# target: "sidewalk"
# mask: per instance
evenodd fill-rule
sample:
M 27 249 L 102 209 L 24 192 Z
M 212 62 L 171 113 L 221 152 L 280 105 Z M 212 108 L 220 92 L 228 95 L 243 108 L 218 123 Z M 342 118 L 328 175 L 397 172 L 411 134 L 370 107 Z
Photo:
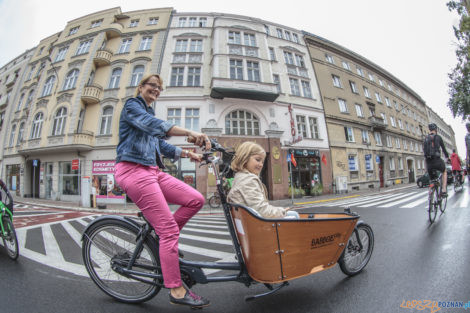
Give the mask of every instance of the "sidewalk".
M 56 201 L 48 199 L 30 198 L 26 198 L 13 195 L 14 203 L 35 206 L 88 212 L 94 212 L 114 214 L 116 213 L 127 214 L 135 214 L 140 211 L 134 203 L 120 204 L 107 204 L 105 209 L 82 207 L 78 202 Z M 317 196 L 310 196 L 299 198 L 294 198 L 293 203 L 291 198 L 269 201 L 272 205 L 285 207 L 298 206 L 307 206 L 310 204 L 315 204 L 344 199 L 353 198 L 364 195 L 403 189 L 417 188 L 415 183 L 410 183 L 391 186 L 385 188 L 361 190 L 353 192 L 340 194 L 328 194 Z M 199 213 L 222 213 L 222 208 L 213 209 L 206 203 Z M 177 209 L 178 205 L 169 205 L 172 211 Z

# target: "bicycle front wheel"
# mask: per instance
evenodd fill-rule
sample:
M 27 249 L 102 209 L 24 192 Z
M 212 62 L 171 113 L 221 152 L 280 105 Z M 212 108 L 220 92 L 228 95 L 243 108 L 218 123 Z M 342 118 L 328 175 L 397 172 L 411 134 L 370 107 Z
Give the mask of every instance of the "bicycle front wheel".
M 338 262 L 343 273 L 349 276 L 353 276 L 361 272 L 368 263 L 371 257 L 374 245 L 374 235 L 371 227 L 364 223 L 357 226 L 351 235 L 345 248 Z
M 213 195 L 209 200 L 209 204 L 211 208 L 216 208 L 220 207 L 221 203 L 221 198 L 217 195 Z
M 118 273 L 117 269 L 126 267 L 133 254 L 136 247 L 138 232 L 136 228 L 121 220 L 105 219 L 90 227 L 84 235 L 82 247 L 82 255 L 85 266 L 91 278 L 98 287 L 104 292 L 110 296 L 122 302 L 129 303 L 138 303 L 146 301 L 152 298 L 160 291 L 162 282 L 156 279 L 150 284 L 126 277 Z M 158 274 L 160 271 L 155 242 L 146 237 L 142 250 L 138 255 L 132 269 L 147 274 Z M 144 278 L 149 282 L 152 278 Z
M 445 213 L 444 212 L 446 208 L 447 202 L 447 196 L 445 197 L 441 197 L 440 206 L 439 206 L 441 213 Z
M 8 255 L 12 260 L 16 260 L 18 258 L 19 254 L 19 250 L 17 238 L 13 223 L 9 216 L 4 216 L 2 222 L 3 220 L 3 225 L 5 232 L 2 237 L 3 241 L 4 247 Z
M 430 191 L 429 196 L 429 205 L 428 210 L 429 220 L 431 224 L 434 222 L 437 215 L 437 207 L 439 202 L 438 195 L 438 191 L 434 188 L 433 187 Z

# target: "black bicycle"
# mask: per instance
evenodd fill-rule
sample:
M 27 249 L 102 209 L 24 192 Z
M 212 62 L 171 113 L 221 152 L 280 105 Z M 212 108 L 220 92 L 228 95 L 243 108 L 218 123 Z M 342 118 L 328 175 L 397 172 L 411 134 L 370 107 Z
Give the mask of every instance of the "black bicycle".
M 454 190 L 455 192 L 459 192 L 463 190 L 464 186 L 464 176 L 463 176 L 461 171 L 456 171 L 456 174 L 452 175 L 454 176 Z
M 13 199 L 5 183 L 0 179 L 0 225 L 1 235 L 3 242 L 4 247 L 9 257 L 14 260 L 18 259 L 19 254 L 19 250 L 17 238 L 15 229 L 13 223 Z
M 433 170 L 430 174 L 431 181 L 430 182 L 428 200 L 429 198 L 429 205 L 428 210 L 429 220 L 431 224 L 435 221 L 437 214 L 438 208 L 442 213 L 445 211 L 447 203 L 447 196 L 443 197 L 442 194 L 442 173 L 437 170 Z

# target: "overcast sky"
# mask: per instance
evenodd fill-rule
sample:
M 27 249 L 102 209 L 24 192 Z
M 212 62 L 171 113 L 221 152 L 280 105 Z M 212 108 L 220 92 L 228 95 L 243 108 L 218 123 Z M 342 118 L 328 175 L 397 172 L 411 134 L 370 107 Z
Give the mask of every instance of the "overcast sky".
M 230 13 L 251 16 L 309 32 L 324 37 L 357 53 L 382 67 L 399 79 L 420 95 L 423 100 L 449 124 L 453 127 L 460 156 L 465 157 L 464 136 L 466 132 L 464 124 L 460 118 L 454 119 L 446 105 L 448 98 L 448 74 L 456 64 L 455 43 L 452 26 L 458 23 L 457 13 L 447 11 L 446 1 L 438 0 L 338 0 L 334 1 L 314 0 L 273 1 L 259 0 L 209 0 L 161 0 L 157 1 L 139 0 L 81 0 L 75 1 L 53 0 L 0 0 L 0 38 L 2 45 L 0 56 L 0 67 L 27 50 L 37 45 L 41 39 L 63 30 L 68 21 L 97 11 L 119 6 L 123 12 L 151 8 L 172 7 L 179 12 L 209 12 Z

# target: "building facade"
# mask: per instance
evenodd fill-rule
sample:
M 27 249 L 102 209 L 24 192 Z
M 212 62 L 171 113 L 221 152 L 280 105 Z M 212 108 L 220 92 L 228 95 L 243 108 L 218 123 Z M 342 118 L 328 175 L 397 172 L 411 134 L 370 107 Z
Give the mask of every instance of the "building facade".
M 382 187 L 407 182 L 415 182 L 416 176 L 424 173 L 424 161 L 422 149 L 422 140 L 428 121 L 425 102 L 411 89 L 388 72 L 366 59 L 349 50 L 323 38 L 305 32 L 305 38 L 321 91 L 328 131 L 333 167 L 333 176 L 337 191 L 345 192 L 353 190 Z
M 438 127 L 437 133 L 442 137 L 447 151 L 450 155 L 453 149 L 457 149 L 455 139 L 455 134 L 451 126 L 444 121 L 439 115 L 430 108 L 426 107 L 427 116 L 428 116 L 429 123 L 435 123 Z M 465 151 L 460 152 L 465 154 Z M 462 156 L 465 158 L 465 155 Z

